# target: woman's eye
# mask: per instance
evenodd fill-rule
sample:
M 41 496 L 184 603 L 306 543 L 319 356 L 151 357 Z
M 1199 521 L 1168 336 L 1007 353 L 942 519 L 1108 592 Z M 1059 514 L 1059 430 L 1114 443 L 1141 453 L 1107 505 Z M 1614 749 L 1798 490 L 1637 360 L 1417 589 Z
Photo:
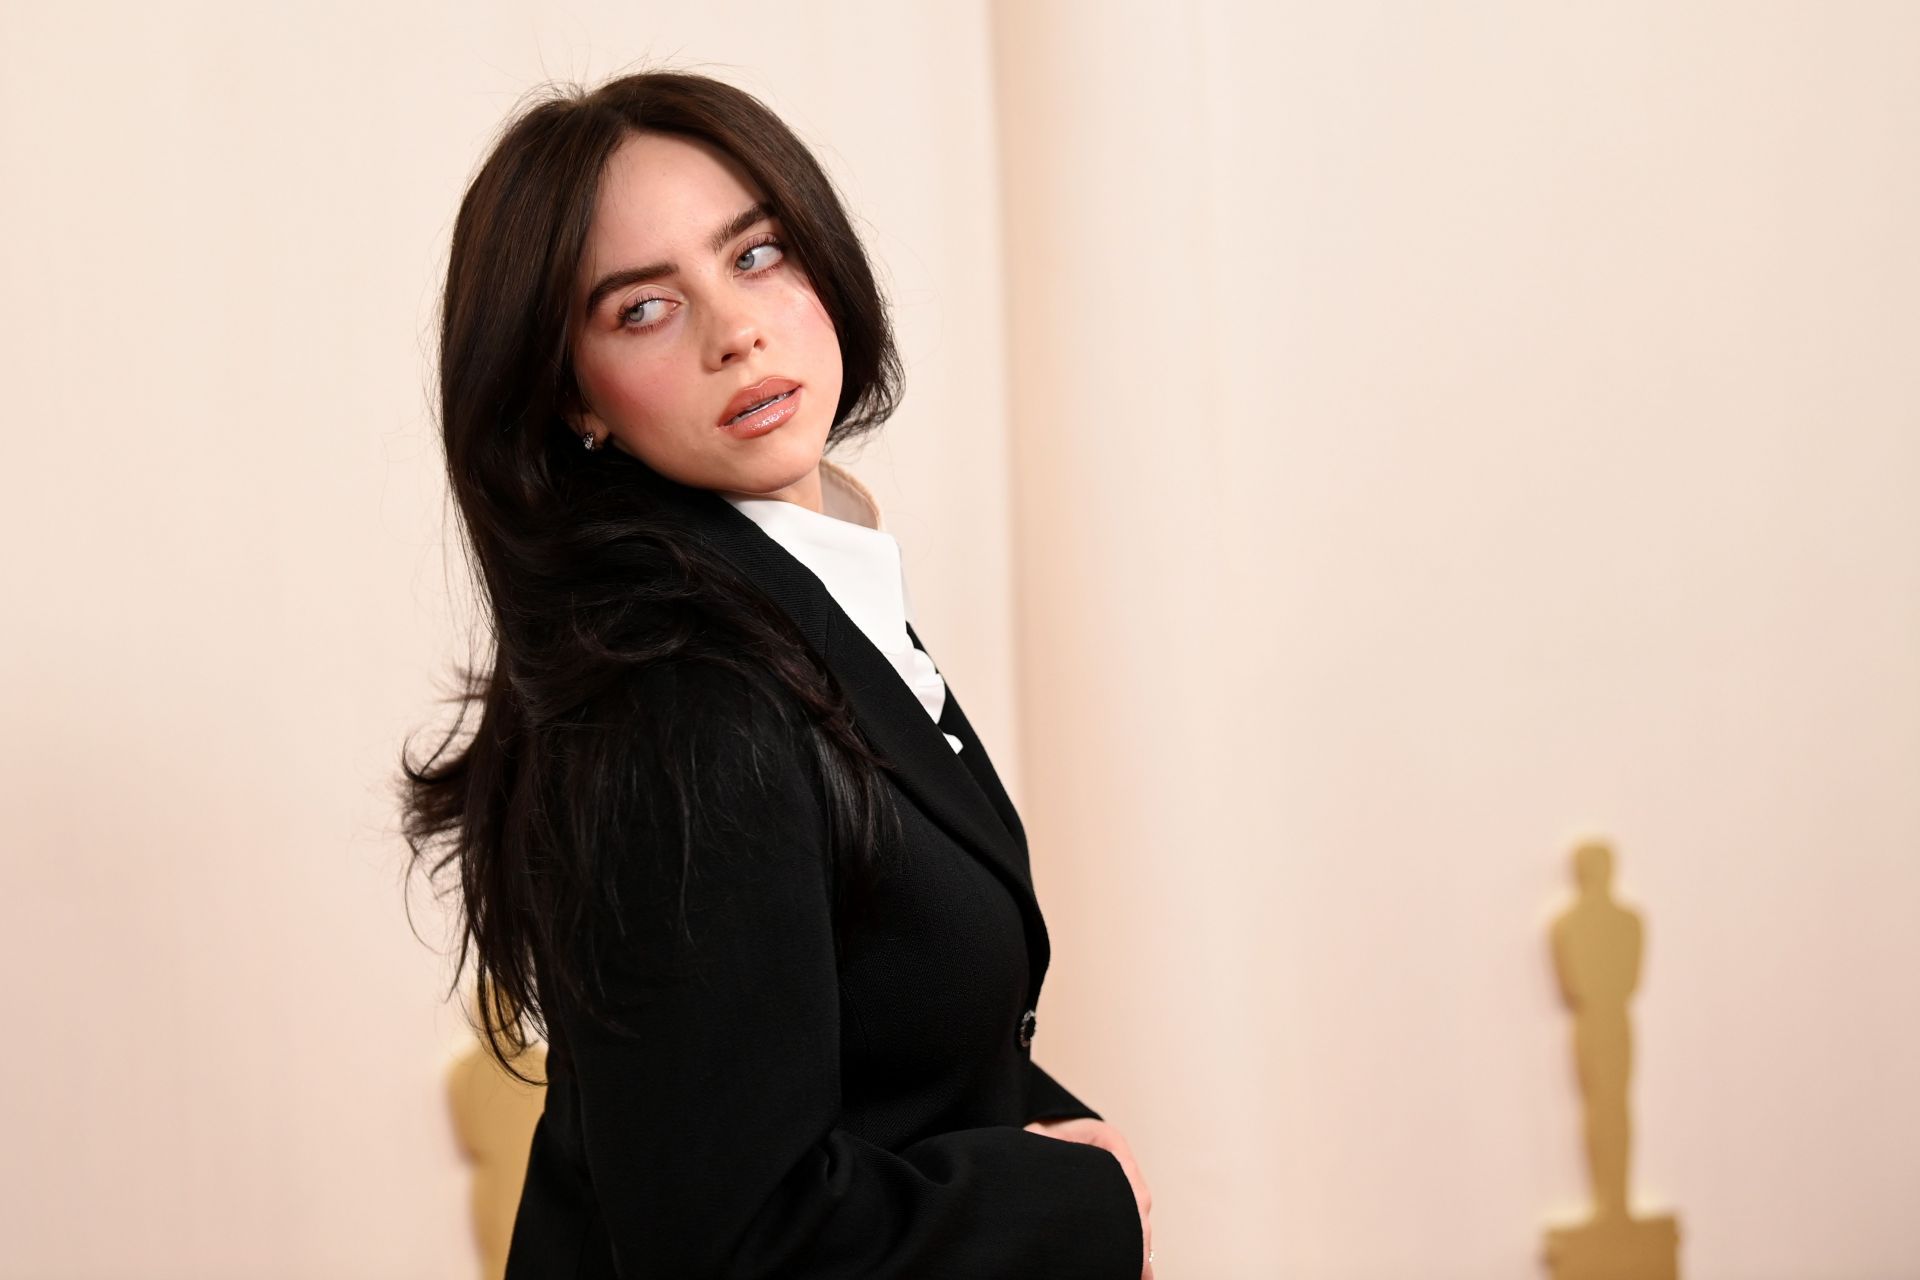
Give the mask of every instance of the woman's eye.
M 654 324 L 659 323 L 661 313 L 654 313 L 655 318 L 651 322 L 645 323 L 640 322 L 646 306 L 652 303 L 659 303 L 663 308 L 668 300 L 658 297 L 649 297 L 640 299 L 621 311 L 619 319 L 623 326 L 634 328 L 650 328 Z
M 759 266 L 769 267 L 779 262 L 784 256 L 784 249 L 776 239 L 768 238 L 747 246 L 736 260 L 736 264 L 747 264 L 745 269 L 753 270 L 755 266 L 747 261 L 755 253 L 762 249 L 772 249 L 773 255 L 760 259 Z
M 618 319 L 623 328 L 636 331 L 649 329 L 663 323 L 670 308 L 670 299 L 650 296 L 635 301 L 620 311 Z M 775 237 L 769 236 L 744 248 L 736 259 L 736 266 L 749 273 L 762 273 L 779 264 L 784 258 L 785 248 Z M 650 314 L 644 309 L 650 304 L 659 304 L 659 309 Z M 761 250 L 771 251 L 762 255 Z

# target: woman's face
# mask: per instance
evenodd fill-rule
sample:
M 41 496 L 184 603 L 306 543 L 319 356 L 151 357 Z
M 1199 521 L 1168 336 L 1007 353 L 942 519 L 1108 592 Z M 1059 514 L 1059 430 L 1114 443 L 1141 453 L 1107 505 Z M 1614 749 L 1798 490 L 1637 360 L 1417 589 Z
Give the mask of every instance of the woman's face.
M 573 426 L 638 457 L 655 471 L 683 484 L 725 492 L 776 497 L 820 509 L 818 468 L 841 390 L 842 366 L 835 329 L 786 243 L 779 221 L 756 209 L 764 195 L 729 156 L 701 140 L 652 133 L 630 135 L 607 160 L 572 301 L 573 369 L 589 410 Z M 776 377 L 798 385 L 786 405 L 788 419 L 760 435 L 723 428 L 730 410 L 775 393 L 780 385 L 751 390 Z M 762 425 L 783 407 L 750 413 L 746 423 Z

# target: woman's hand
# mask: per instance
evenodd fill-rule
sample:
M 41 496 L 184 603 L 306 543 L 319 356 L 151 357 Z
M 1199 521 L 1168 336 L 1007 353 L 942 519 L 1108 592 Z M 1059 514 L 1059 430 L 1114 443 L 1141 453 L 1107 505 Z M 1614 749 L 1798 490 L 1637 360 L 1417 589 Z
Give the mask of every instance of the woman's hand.
M 1141 1220 L 1144 1259 L 1151 1254 L 1151 1193 L 1127 1142 L 1118 1129 L 1106 1122 L 1086 1117 L 1052 1121 L 1036 1121 L 1025 1126 L 1025 1130 L 1062 1140 L 1094 1145 L 1112 1152 L 1120 1162 L 1133 1189 Z M 1142 1280 L 1154 1280 L 1152 1263 L 1143 1263 Z

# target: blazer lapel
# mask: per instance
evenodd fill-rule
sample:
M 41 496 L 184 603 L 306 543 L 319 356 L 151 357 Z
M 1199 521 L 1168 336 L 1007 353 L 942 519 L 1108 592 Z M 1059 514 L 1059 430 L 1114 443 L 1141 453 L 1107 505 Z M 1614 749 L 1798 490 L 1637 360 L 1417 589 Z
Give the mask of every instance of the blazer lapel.
M 1049 959 L 1048 939 L 1030 879 L 1024 832 L 950 688 L 940 724 L 935 722 L 894 667 L 841 608 L 816 575 L 761 528 L 715 492 L 679 484 L 636 462 L 633 468 L 644 488 L 731 562 L 796 622 L 808 643 L 846 691 L 860 727 L 897 782 L 954 840 L 993 871 L 1006 885 L 1020 907 L 1027 935 L 1032 993 L 1036 994 Z M 942 734 L 943 726 L 964 742 L 957 754 Z
M 1022 869 L 1030 867 L 1024 829 L 1016 810 L 1000 781 L 982 744 L 967 718 L 952 687 L 948 684 L 944 704 L 937 725 L 940 730 L 961 739 L 962 745 L 957 757 L 970 771 L 976 783 L 998 814 L 1002 824 L 1018 846 Z M 932 656 L 909 621 L 906 628 L 914 644 L 932 660 Z

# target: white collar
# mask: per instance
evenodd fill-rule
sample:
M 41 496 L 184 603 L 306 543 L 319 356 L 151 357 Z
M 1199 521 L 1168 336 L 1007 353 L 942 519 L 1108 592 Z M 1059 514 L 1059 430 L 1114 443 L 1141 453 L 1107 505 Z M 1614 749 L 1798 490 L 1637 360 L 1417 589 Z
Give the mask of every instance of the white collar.
M 849 616 L 884 654 L 913 647 L 904 625 L 912 620 L 899 543 L 882 528 L 878 505 L 871 492 L 847 471 L 824 459 L 820 466 L 823 513 L 783 499 L 722 495 L 817 575 Z
M 899 541 L 883 529 L 879 505 L 872 492 L 849 472 L 823 457 L 820 467 L 823 512 L 781 499 L 722 494 L 729 503 L 752 520 L 818 577 L 846 614 L 895 667 L 934 720 L 938 720 L 946 698 L 945 682 L 926 653 L 915 645 L 905 626 L 913 617 Z M 957 752 L 962 744 L 951 734 L 945 736 Z

